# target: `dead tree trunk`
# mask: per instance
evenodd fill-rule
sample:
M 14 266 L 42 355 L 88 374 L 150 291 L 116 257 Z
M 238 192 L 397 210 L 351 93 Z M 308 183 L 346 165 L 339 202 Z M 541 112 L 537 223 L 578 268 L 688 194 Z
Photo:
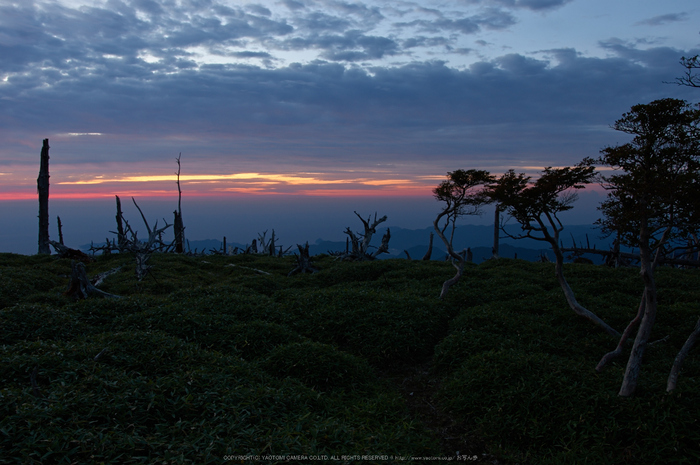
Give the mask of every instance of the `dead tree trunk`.
M 48 209 L 49 195 L 49 139 L 44 139 L 40 157 L 40 172 L 37 181 L 37 187 L 39 199 L 39 221 L 38 250 L 38 254 L 50 254 L 49 239 L 49 213 Z
M 368 251 L 370 246 L 371 239 L 376 232 L 376 227 L 387 219 L 386 215 L 378 219 L 375 212 L 374 220 L 370 225 L 371 216 L 365 221 L 356 211 L 354 212 L 362 222 L 364 227 L 364 234 L 355 235 L 348 226 L 345 232 L 352 243 L 352 252 L 348 251 L 347 241 L 346 244 L 346 253 L 340 257 L 347 260 L 370 260 L 375 259 L 380 253 L 389 253 L 388 245 L 390 238 L 390 232 L 389 228 L 382 238 L 381 244 L 376 251 L 370 254 Z
M 119 296 L 105 292 L 98 289 L 88 280 L 84 263 L 80 262 L 73 262 L 71 265 L 71 281 L 68 289 L 64 294 L 78 299 L 86 299 L 91 294 L 96 294 L 104 297 L 117 298 L 122 298 Z
M 181 189 L 180 182 L 181 162 L 180 164 L 181 152 L 177 159 L 178 170 L 176 174 L 177 176 L 178 198 L 178 210 L 174 212 L 174 223 L 175 247 L 176 253 L 183 253 L 185 240 L 184 231 L 184 224 L 182 219 L 181 204 Z
M 429 245 L 428 249 L 426 253 L 423 257 L 422 260 L 427 261 L 429 261 L 431 258 L 433 246 L 433 242 L 434 234 L 433 232 L 430 232 Z
M 59 239 L 59 243 L 62 245 L 64 245 L 64 241 L 62 231 L 62 225 L 61 221 L 60 216 L 57 216 L 57 223 Z
M 309 245 L 307 241 L 304 247 L 300 246 L 302 245 L 297 244 L 299 251 L 299 255 L 295 254 L 297 259 L 297 265 L 287 276 L 289 277 L 297 273 L 315 273 L 319 271 L 319 270 L 311 265 L 309 251 Z
M 49 241 L 50 245 L 54 247 L 55 250 L 61 258 L 66 258 L 78 260 L 85 263 L 92 261 L 92 258 L 82 251 L 70 248 L 62 244 L 55 241 Z
M 121 208 L 121 204 L 119 196 L 115 196 L 116 198 L 116 204 L 117 212 L 116 216 L 117 226 L 117 243 L 119 252 L 123 252 L 127 246 L 127 241 L 123 225 L 123 214 Z

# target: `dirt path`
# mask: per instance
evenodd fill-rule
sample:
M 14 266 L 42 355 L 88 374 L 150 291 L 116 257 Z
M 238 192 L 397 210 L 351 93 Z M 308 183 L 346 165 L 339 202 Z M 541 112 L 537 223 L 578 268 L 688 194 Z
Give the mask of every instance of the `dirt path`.
M 393 384 L 403 397 L 409 410 L 413 416 L 430 430 L 439 441 L 443 454 L 451 457 L 462 456 L 463 463 L 499 465 L 499 461 L 487 454 L 483 441 L 472 433 L 463 425 L 439 407 L 436 398 L 440 385 L 439 379 L 430 373 L 432 358 L 417 359 L 410 363 L 400 363 L 380 370 L 381 377 Z M 463 459 L 469 456 L 469 460 Z

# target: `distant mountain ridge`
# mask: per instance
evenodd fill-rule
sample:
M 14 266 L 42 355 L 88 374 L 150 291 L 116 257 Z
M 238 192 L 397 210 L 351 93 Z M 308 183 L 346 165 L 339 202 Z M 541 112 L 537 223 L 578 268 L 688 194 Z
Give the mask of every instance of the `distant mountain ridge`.
M 388 254 L 383 254 L 378 258 L 407 258 L 405 251 L 407 251 L 412 259 L 422 259 L 428 249 L 430 233 L 434 231 L 432 227 L 421 229 L 409 229 L 398 227 L 390 227 L 391 235 Z M 478 263 L 491 257 L 493 242 L 493 225 L 457 225 L 453 243 L 456 250 L 471 248 L 474 262 Z M 519 258 L 531 261 L 539 259 L 543 254 L 551 260 L 554 258 L 547 242 L 530 239 L 511 239 L 501 232 L 499 242 L 499 256 L 507 258 Z M 564 247 L 571 247 L 575 241 L 577 245 L 585 247 L 587 244 L 600 250 L 611 250 L 613 237 L 603 238 L 600 230 L 592 225 L 572 225 L 565 227 L 560 239 Z M 316 255 L 345 250 L 346 241 L 330 241 L 319 238 L 314 242 L 309 241 L 309 250 L 311 255 Z M 214 239 L 188 240 L 189 250 L 208 253 L 212 250 L 221 250 L 223 241 Z M 436 234 L 433 243 L 432 260 L 444 260 L 446 256 L 445 246 Z M 375 246 L 379 244 L 387 228 L 378 228 L 372 242 Z M 227 242 L 227 249 L 245 249 L 250 243 Z M 506 227 L 506 231 L 514 236 L 523 232 L 520 228 L 514 225 Z M 297 252 L 296 244 L 282 244 L 286 250 L 291 245 L 290 252 Z M 592 256 L 587 256 L 597 262 L 601 261 L 601 256 Z M 84 245 L 80 248 L 87 251 L 91 245 Z

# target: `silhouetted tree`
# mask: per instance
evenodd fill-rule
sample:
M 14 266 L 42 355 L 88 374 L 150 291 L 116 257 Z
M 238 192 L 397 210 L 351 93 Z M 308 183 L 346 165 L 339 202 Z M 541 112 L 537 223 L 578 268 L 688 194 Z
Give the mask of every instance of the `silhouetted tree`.
M 345 232 L 348 236 L 352 244 L 352 250 L 349 250 L 339 256 L 345 260 L 372 260 L 382 253 L 388 253 L 388 246 L 391 235 L 388 228 L 382 239 L 380 246 L 373 252 L 369 253 L 371 239 L 376 232 L 376 227 L 387 220 L 386 215 L 378 219 L 376 211 L 372 222 L 371 215 L 366 221 L 355 211 L 355 215 L 362 221 L 364 229 L 364 233 L 359 233 L 355 234 L 350 227 L 346 228 Z
M 654 270 L 667 245 L 677 238 L 685 238 L 697 229 L 700 209 L 700 111 L 682 100 L 668 98 L 635 106 L 613 125 L 613 129 L 633 135 L 632 142 L 603 149 L 598 162 L 614 169 L 613 174 L 604 178 L 605 184 L 609 190 L 608 199 L 599 207 L 605 217 L 600 223 L 606 231 L 619 231 L 622 244 L 639 247 L 640 271 L 644 286 L 642 301 L 635 318 L 628 327 L 623 336 L 631 334 L 631 328 L 639 321 L 639 327 L 627 365 L 619 396 L 631 396 L 635 390 L 644 352 L 657 314 L 657 292 Z
M 676 79 L 676 83 L 680 85 L 698 88 L 700 88 L 700 73 L 694 71 L 700 69 L 700 55 L 696 55 L 692 57 L 682 57 L 680 61 L 681 64 L 686 70 L 683 76 Z
M 433 191 L 435 198 L 445 204 L 442 211 L 438 214 L 433 223 L 435 231 L 445 245 L 448 254 L 456 271 L 455 276 L 443 283 L 440 298 L 444 298 L 450 287 L 456 283 L 462 277 L 466 258 L 466 250 L 459 253 L 455 252 L 453 245 L 454 233 L 457 219 L 464 216 L 481 214 L 483 205 L 490 203 L 491 199 L 485 194 L 485 187 L 495 179 L 488 171 L 480 170 L 457 170 L 447 173 L 447 179 L 441 182 Z M 445 232 L 450 225 L 452 226 L 449 241 L 445 235 Z M 444 219 L 444 223 L 441 227 L 440 224 Z
M 564 211 L 570 210 L 578 195 L 573 190 L 582 188 L 591 182 L 594 175 L 594 168 L 588 160 L 573 167 L 557 168 L 546 167 L 536 181 L 531 182 L 531 178 L 523 173 L 517 174 L 511 169 L 498 179 L 488 192 L 492 199 L 498 202 L 503 210 L 520 224 L 524 234 L 516 236 L 508 235 L 516 239 L 529 238 L 546 242 L 550 245 L 555 257 L 555 273 L 569 305 L 574 312 L 597 325 L 610 335 L 619 336 L 619 333 L 592 312 L 581 305 L 577 300 L 564 275 L 564 257 L 560 245 L 559 236 L 564 227 L 558 215 Z

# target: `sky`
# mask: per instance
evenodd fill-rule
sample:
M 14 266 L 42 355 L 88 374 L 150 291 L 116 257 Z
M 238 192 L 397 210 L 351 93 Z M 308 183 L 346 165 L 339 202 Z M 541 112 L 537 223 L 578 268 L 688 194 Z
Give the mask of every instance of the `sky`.
M 133 195 L 150 220 L 170 221 L 177 205 L 176 158 L 180 156 L 183 218 L 189 239 L 222 238 L 246 243 L 259 232 L 272 228 L 292 242 L 342 238 L 346 226 L 361 227 L 353 213 L 388 215 L 387 225 L 427 228 L 441 208 L 430 192 L 451 170 L 475 168 L 499 174 L 511 168 L 534 175 L 546 166 L 568 166 L 628 139 L 609 127 L 633 105 L 667 97 L 699 101 L 700 91 L 672 84 L 683 72 L 679 58 L 700 53 L 700 7 L 696 0 L 427 0 L 408 1 L 262 0 L 0 0 L 0 252 L 36 253 L 37 245 L 37 179 L 42 139 L 50 139 L 51 239 L 57 239 L 55 215 L 61 216 L 67 245 L 76 247 L 92 240 L 103 241 L 114 227 L 114 196 L 118 194 L 132 223 L 138 224 L 138 212 L 128 204 Z M 569 220 L 577 223 L 593 221 L 601 192 L 588 188 Z M 489 215 L 475 221 L 491 222 Z

